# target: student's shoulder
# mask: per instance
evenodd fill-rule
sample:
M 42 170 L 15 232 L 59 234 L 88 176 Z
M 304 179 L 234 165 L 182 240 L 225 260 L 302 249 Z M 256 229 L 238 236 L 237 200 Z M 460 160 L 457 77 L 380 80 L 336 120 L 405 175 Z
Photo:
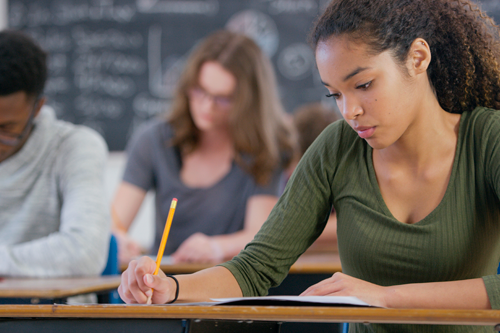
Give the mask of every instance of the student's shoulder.
M 468 112 L 464 112 L 463 115 L 467 115 L 470 120 L 483 123 L 489 121 L 498 122 L 500 118 L 500 111 L 496 109 L 479 106 L 473 110 Z
M 98 148 L 103 147 L 107 147 L 104 138 L 95 130 L 89 127 L 83 125 L 79 125 L 71 123 L 61 120 L 55 120 L 54 127 L 55 132 L 59 134 L 57 136 L 59 141 L 59 145 L 66 147 L 84 147 L 86 146 Z
M 99 151 L 107 151 L 107 145 L 103 138 L 97 131 L 82 125 L 77 125 L 63 120 L 57 119 L 54 109 L 50 106 L 44 105 L 40 113 L 36 119 L 35 126 L 40 126 L 40 128 L 34 128 L 42 132 L 38 135 L 47 141 L 47 148 L 53 151 L 60 151 L 56 154 L 63 154 L 66 152 L 71 152 L 76 149 L 80 150 L 86 147 Z
M 134 135 L 149 136 L 155 136 L 162 135 L 162 136 L 166 134 L 171 135 L 172 131 L 172 127 L 169 122 L 165 119 L 159 118 L 153 118 L 144 122 L 135 128 Z
M 328 125 L 323 132 L 331 133 L 329 134 L 331 135 L 340 135 L 351 128 L 347 122 L 343 119 L 340 119 Z
M 318 144 L 329 147 L 329 149 L 342 150 L 350 148 L 354 144 L 361 143 L 359 136 L 355 132 L 344 119 L 340 119 L 326 127 L 324 131 L 318 136 L 317 143 Z
M 92 159 L 105 160 L 108 153 L 108 147 L 103 137 L 95 130 L 83 125 L 66 124 L 64 126 L 71 129 L 66 135 L 61 136 L 61 141 L 59 147 L 59 156 L 61 156 L 65 159 L 72 156 L 76 158 L 92 157 Z
M 483 140 L 492 136 L 498 138 L 500 131 L 500 111 L 495 109 L 483 107 L 476 107 L 473 111 L 469 112 L 464 112 L 462 115 L 464 124 L 463 125 L 464 129 L 463 130 L 473 135 L 477 139 Z

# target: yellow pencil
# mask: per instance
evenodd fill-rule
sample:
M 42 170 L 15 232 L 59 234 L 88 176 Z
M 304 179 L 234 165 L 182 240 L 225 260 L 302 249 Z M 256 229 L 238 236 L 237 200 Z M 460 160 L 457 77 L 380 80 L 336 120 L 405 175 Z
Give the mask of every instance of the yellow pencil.
M 157 275 L 157 274 L 159 270 L 164 251 L 167 240 L 171 226 L 172 221 L 175 211 L 177 203 L 177 199 L 175 198 L 174 198 L 171 203 L 170 209 L 169 212 L 165 226 L 161 241 L 158 251 L 156 262 L 156 268 L 153 275 Z M 147 304 L 151 304 L 151 300 L 152 296 L 150 296 L 149 298 L 148 296 Z

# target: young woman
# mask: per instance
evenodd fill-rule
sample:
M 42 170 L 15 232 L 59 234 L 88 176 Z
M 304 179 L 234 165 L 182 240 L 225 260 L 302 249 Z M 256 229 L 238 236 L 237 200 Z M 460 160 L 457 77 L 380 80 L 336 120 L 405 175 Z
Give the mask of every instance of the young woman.
M 127 262 L 134 256 L 139 255 L 138 246 L 126 234 L 148 190 L 152 188 L 156 189 L 156 235 L 152 252 L 157 252 L 172 198 L 178 198 L 178 205 L 165 251 L 178 262 L 218 262 L 232 258 L 254 237 L 278 199 L 281 170 L 286 167 L 294 154 L 294 136 L 284 121 L 284 112 L 278 97 L 272 65 L 256 44 L 247 37 L 227 31 L 219 31 L 206 38 L 192 53 L 182 74 L 168 119 L 153 121 L 142 128 L 131 141 L 128 148 L 128 160 L 124 176 L 113 202 L 115 221 L 114 232 L 118 239 L 121 262 Z
M 196 300 L 222 296 L 263 295 L 286 276 L 290 266 L 320 233 L 333 205 L 337 213 L 338 244 L 343 271 L 307 289 L 302 295 L 353 295 L 373 305 L 395 308 L 448 308 L 479 309 L 500 308 L 500 279 L 496 274 L 500 253 L 500 110 L 500 82 L 498 29 L 476 5 L 464 0 L 333 0 L 315 26 L 312 35 L 319 72 L 330 96 L 335 98 L 344 119 L 328 127 L 305 154 L 287 185 L 284 193 L 254 240 L 233 260 L 221 266 L 178 278 L 178 289 L 173 279 L 164 275 L 152 276 L 154 262 L 146 258 L 132 263 L 122 277 L 120 293 L 124 301 L 144 303 L 154 287 L 153 303 L 162 303 L 172 301 L 179 290 L 179 301 Z M 355 324 L 350 327 L 351 332 L 485 332 L 492 329 L 479 327 Z

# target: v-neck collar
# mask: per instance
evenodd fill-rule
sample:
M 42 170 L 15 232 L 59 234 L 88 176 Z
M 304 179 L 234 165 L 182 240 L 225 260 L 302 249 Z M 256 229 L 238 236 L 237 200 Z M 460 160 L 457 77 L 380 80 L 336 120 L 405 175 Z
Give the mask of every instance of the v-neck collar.
M 367 147 L 366 156 L 370 181 L 372 187 L 373 187 L 376 198 L 383 213 L 398 223 L 404 225 L 425 225 L 435 220 L 432 217 L 437 214 L 441 208 L 445 204 L 453 189 L 455 181 L 458 165 L 459 155 L 462 148 L 462 145 L 464 133 L 465 119 L 469 116 L 469 112 L 463 112 L 460 118 L 456 149 L 451 173 L 444 196 L 436 207 L 427 215 L 422 219 L 414 223 L 410 224 L 397 220 L 387 206 L 381 193 L 380 187 L 378 183 L 373 163 L 373 148 L 365 141 Z

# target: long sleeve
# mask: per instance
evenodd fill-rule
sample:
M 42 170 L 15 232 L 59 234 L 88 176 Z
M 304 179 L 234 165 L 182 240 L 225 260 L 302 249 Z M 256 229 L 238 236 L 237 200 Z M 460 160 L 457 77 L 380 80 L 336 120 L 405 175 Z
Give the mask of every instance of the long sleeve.
M 45 203 L 51 197 L 56 197 L 60 215 L 60 225 L 58 230 L 43 237 L 7 246 L 0 246 L 0 276 L 51 277 L 94 275 L 100 274 L 105 264 L 109 245 L 110 229 L 109 208 L 105 196 L 103 175 L 107 154 L 107 148 L 101 137 L 91 130 L 84 128 L 75 128 L 61 142 L 56 148 L 55 157 L 51 171 L 50 182 L 35 183 L 31 195 L 25 198 L 24 207 L 51 206 Z M 51 207 L 46 207 L 45 211 L 41 209 L 25 215 L 27 227 L 43 232 Z M 44 177 L 45 173 L 41 173 L 40 177 Z
M 488 200 L 491 200 L 493 205 L 500 206 L 500 111 L 492 111 L 489 112 L 490 117 L 484 119 L 481 125 L 484 129 L 481 133 L 481 152 L 483 155 L 485 161 L 484 166 L 487 182 L 488 184 L 496 195 L 491 196 Z M 491 305 L 493 309 L 500 309 L 500 275 L 490 275 L 482 277 L 483 278 Z M 497 223 L 500 223 L 500 216 L 496 216 Z

